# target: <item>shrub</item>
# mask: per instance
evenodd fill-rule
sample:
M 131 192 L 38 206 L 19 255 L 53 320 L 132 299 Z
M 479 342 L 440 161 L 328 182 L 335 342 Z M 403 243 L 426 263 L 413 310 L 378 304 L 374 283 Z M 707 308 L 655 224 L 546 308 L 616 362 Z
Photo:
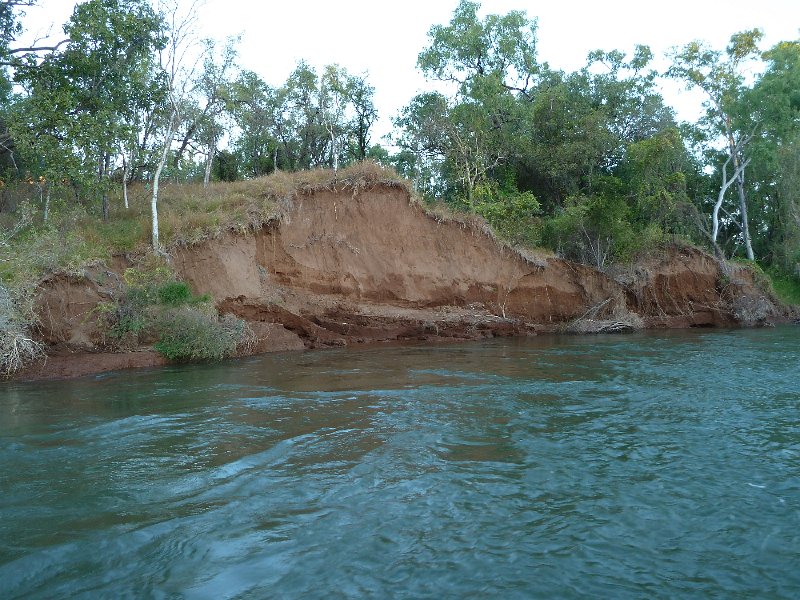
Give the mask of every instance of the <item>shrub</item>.
M 158 288 L 158 298 L 161 303 L 174 306 L 190 302 L 192 298 L 188 285 L 186 283 L 177 281 L 170 281 L 165 283 Z
M 181 361 L 210 361 L 219 360 L 233 355 L 238 347 L 247 340 L 249 331 L 245 322 L 228 315 L 220 319 L 214 311 L 204 311 L 199 307 L 184 306 L 179 308 L 165 310 L 158 317 L 156 327 L 159 332 L 159 340 L 154 346 L 157 351 L 170 360 Z
M 532 193 L 519 191 L 513 176 L 509 175 L 501 182 L 493 180 L 488 180 L 476 186 L 473 195 L 473 205 L 474 211 L 485 219 L 500 238 L 513 243 L 531 246 L 536 246 L 540 241 L 539 236 L 540 230 L 535 220 L 540 211 L 540 204 Z
M 128 268 L 123 276 L 126 284 L 125 294 L 115 303 L 108 303 L 98 308 L 98 314 L 112 341 L 123 347 L 131 347 L 155 340 L 154 348 L 169 360 L 182 361 L 214 361 L 233 355 L 237 349 L 248 350 L 256 338 L 245 322 L 229 315 L 220 318 L 209 296 L 193 296 L 187 283 L 176 280 L 173 271 L 157 258 L 152 258 L 136 268 Z
M 11 327 L 0 326 L 0 377 L 9 377 L 30 363 L 44 357 L 44 349 L 41 343 L 34 340 L 18 329 Z
M 544 221 L 543 232 L 544 243 L 567 258 L 580 262 L 593 265 L 601 269 L 614 262 L 629 262 L 644 254 L 663 246 L 668 238 L 658 223 L 637 224 L 631 220 L 631 211 L 622 197 L 614 195 L 572 197 L 563 211 Z

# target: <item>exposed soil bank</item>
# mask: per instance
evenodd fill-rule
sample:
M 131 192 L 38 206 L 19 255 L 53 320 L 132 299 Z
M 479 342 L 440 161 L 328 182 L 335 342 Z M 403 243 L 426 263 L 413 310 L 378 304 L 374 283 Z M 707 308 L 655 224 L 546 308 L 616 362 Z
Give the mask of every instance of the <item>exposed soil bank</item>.
M 281 218 L 252 235 L 227 235 L 192 247 L 175 249 L 172 256 L 175 269 L 197 294 L 211 294 L 221 312 L 231 313 L 250 322 L 258 338 L 256 353 L 404 340 L 464 340 L 555 331 L 580 318 L 627 320 L 649 328 L 758 325 L 787 319 L 788 312 L 759 288 L 747 268 L 719 264 L 714 258 L 696 249 L 676 248 L 632 268 L 609 273 L 547 255 L 524 256 L 501 246 L 478 225 L 435 219 L 413 202 L 404 188 L 381 184 L 366 191 L 320 192 L 296 196 Z M 122 260 L 111 270 L 90 269 L 84 277 L 55 276 L 44 282 L 38 303 L 42 339 L 50 349 L 50 360 L 21 374 L 22 379 L 75 376 L 120 368 L 164 364 L 155 352 L 104 353 L 104 339 L 96 318 L 96 306 L 118 294 Z

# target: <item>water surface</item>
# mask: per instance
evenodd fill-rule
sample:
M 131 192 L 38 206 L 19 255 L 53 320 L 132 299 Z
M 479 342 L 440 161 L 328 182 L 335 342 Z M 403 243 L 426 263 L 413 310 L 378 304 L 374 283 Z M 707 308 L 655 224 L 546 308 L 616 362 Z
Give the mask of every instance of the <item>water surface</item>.
M 596 597 L 615 598 L 740 597 L 798 598 L 800 585 L 800 327 L 772 330 L 698 331 L 591 337 L 547 337 L 442 346 L 351 349 L 266 356 L 225 364 L 115 373 L 72 381 L 0 386 L 0 598 L 184 597 L 189 598 L 465 598 Z

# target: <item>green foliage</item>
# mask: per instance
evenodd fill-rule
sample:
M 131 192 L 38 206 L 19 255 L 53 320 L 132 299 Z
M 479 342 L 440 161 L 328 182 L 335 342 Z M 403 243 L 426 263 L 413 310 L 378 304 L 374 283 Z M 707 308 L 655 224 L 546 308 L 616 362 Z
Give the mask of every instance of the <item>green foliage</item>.
M 172 281 L 161 285 L 158 289 L 158 295 L 160 303 L 174 306 L 187 303 L 191 300 L 192 296 L 188 286 L 185 282 Z
M 227 150 L 217 151 L 213 165 L 214 178 L 219 181 L 233 182 L 239 179 L 238 164 L 238 159 L 236 155 Z
M 243 72 L 232 86 L 230 111 L 241 133 L 234 143 L 243 176 L 260 176 L 280 169 L 294 171 L 326 166 L 341 166 L 365 159 L 369 151 L 371 132 L 378 115 L 374 103 L 375 90 L 368 82 L 366 75 L 354 75 L 338 65 L 326 65 L 321 74 L 301 60 L 283 85 L 274 88 L 268 85 L 256 74 L 248 71 Z
M 70 40 L 64 47 L 47 55 L 40 61 L 32 60 L 17 66 L 14 78 L 27 92 L 12 108 L 9 118 L 11 131 L 21 150 L 38 157 L 37 174 L 49 180 L 67 178 L 84 192 L 97 198 L 103 197 L 103 216 L 108 217 L 107 194 L 111 186 L 111 157 L 117 155 L 119 146 L 138 134 L 142 112 L 162 102 L 165 96 L 162 74 L 155 68 L 156 52 L 165 45 L 161 19 L 146 0 L 90 0 L 77 6 L 64 29 Z
M 436 25 L 429 30 L 430 47 L 420 52 L 417 65 L 427 75 L 443 81 L 455 81 L 461 83 L 463 92 L 478 79 L 488 75 L 498 78 L 507 89 L 525 90 L 532 75 L 537 72 L 538 66 L 536 59 L 536 21 L 528 19 L 523 11 L 512 11 L 506 15 L 489 15 L 482 21 L 476 16 L 481 4 L 468 0 L 461 0 L 454 11 L 452 18 L 448 26 Z
M 773 290 L 780 300 L 785 303 L 800 306 L 800 275 L 791 275 L 783 274 L 773 270 L 768 272 L 772 285 Z
M 231 355 L 247 340 L 251 333 L 245 322 L 230 316 L 220 318 L 208 295 L 194 296 L 185 282 L 177 281 L 169 268 L 154 257 L 149 262 L 138 268 L 127 269 L 124 275 L 126 286 L 124 295 L 119 301 L 101 306 L 98 312 L 98 317 L 109 333 L 111 340 L 121 346 L 137 346 L 147 340 L 155 341 L 154 348 L 168 359 L 181 361 L 198 360 L 219 360 Z
M 538 230 L 535 224 L 535 219 L 540 211 L 540 205 L 532 193 L 518 191 L 512 175 L 501 186 L 495 181 L 489 180 L 477 185 L 474 194 L 474 208 L 475 212 L 485 218 L 499 236 L 504 239 L 513 243 L 531 246 L 539 245 Z
M 595 266 L 602 269 L 613 262 L 629 262 L 641 254 L 655 249 L 664 243 L 666 236 L 657 223 L 651 223 L 641 226 L 631 221 L 631 211 L 622 196 L 612 193 L 590 196 L 573 197 L 563 211 L 545 221 L 543 237 L 546 244 L 568 258 Z M 609 187 L 614 188 L 619 182 L 609 181 Z

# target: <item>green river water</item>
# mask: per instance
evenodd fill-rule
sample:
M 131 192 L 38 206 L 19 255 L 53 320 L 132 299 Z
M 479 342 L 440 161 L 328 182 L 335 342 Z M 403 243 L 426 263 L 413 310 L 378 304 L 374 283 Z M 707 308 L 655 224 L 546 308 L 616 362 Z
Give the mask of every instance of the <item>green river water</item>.
M 443 346 L 368 348 L 271 355 L 210 366 L 186 366 L 115 373 L 63 382 L 0 385 L 0 598 L 800 598 L 800 326 L 758 330 L 713 330 L 591 337 L 540 337 Z

